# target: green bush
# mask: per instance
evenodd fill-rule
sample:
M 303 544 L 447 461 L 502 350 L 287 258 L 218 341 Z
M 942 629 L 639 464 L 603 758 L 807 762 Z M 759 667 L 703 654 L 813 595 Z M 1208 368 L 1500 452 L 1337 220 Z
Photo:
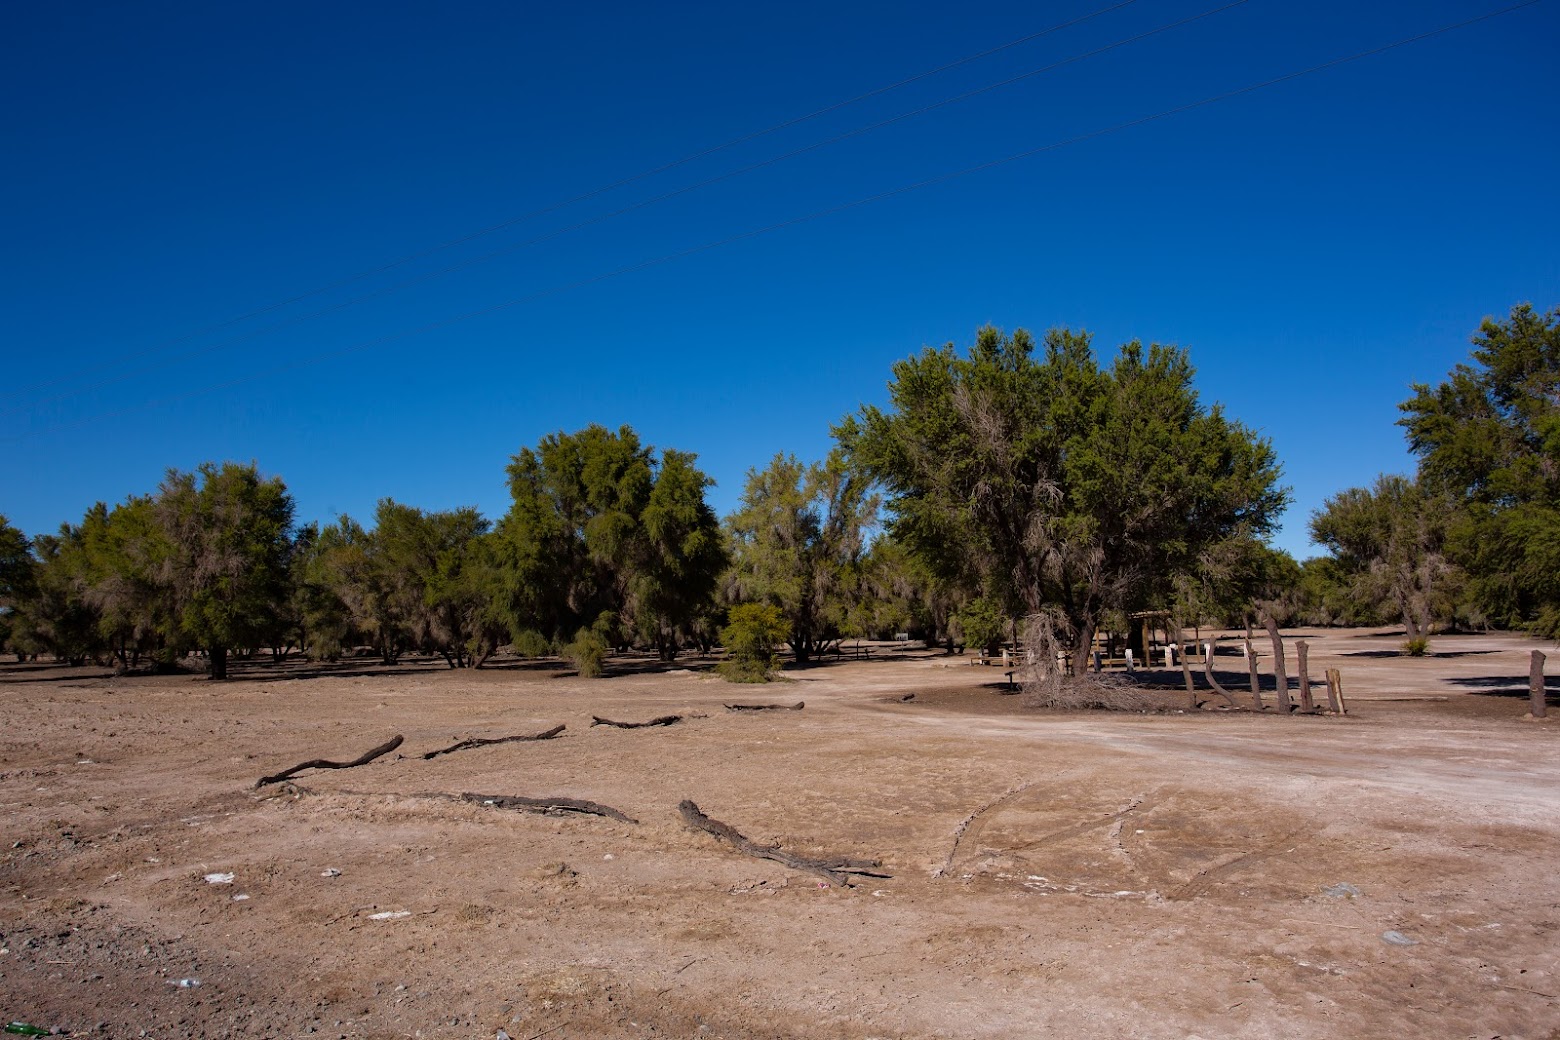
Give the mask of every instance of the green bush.
M 546 656 L 554 650 L 551 644 L 541 633 L 533 629 L 526 629 L 515 634 L 512 641 L 512 650 L 518 656 L 526 658 L 536 658 Z
M 1429 638 L 1421 636 L 1408 640 L 1401 645 L 1401 651 L 1404 656 L 1419 657 L 1427 656 L 1429 644 Z
M 744 604 L 732 608 L 729 613 L 728 622 L 721 630 L 721 639 L 728 655 L 716 668 L 725 679 L 733 682 L 760 683 L 769 681 L 778 665 L 775 647 L 789 635 L 789 625 L 778 607 L 760 604 Z
M 608 649 L 606 641 L 595 630 L 588 628 L 580 628 L 572 642 L 563 648 L 563 656 L 573 664 L 579 676 L 583 678 L 593 678 L 601 676 L 603 672 L 603 662 Z

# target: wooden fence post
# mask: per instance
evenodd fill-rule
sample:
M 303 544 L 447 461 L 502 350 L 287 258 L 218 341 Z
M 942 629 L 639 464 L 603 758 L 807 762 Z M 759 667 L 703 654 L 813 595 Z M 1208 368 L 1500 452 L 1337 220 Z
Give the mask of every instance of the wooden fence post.
M 1249 637 L 1244 640 L 1244 649 L 1247 660 L 1250 680 L 1250 689 L 1254 699 L 1257 710 L 1265 710 L 1260 691 L 1260 678 L 1258 670 L 1257 658 L 1251 641 Z
M 1342 688 L 1340 671 L 1336 668 L 1326 669 L 1326 676 L 1329 700 L 1332 711 L 1339 714 L 1346 714 L 1346 707 Z
M 1531 651 L 1529 684 L 1530 690 L 1530 710 L 1533 718 L 1546 718 L 1546 693 L 1544 671 L 1546 657 L 1544 653 L 1536 649 Z
M 1296 643 L 1298 679 L 1299 687 L 1298 691 L 1301 708 L 1304 712 L 1311 713 L 1315 708 L 1311 692 L 1308 670 L 1308 644 L 1302 640 Z

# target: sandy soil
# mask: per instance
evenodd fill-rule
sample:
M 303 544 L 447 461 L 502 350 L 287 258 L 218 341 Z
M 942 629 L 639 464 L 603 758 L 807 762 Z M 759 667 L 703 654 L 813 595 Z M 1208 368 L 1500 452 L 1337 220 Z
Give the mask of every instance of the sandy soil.
M 397 667 L 240 664 L 236 681 L 135 677 L 48 665 L 0 667 L 0 799 L 8 826 L 0 850 L 0 1014 L 77 1034 L 119 1037 L 574 1037 L 880 1038 L 1105 1037 L 1560 1037 L 1560 722 L 1523 721 L 1529 641 L 1507 636 L 1441 637 L 1434 658 L 1397 659 L 1392 634 L 1310 632 L 1312 672 L 1341 667 L 1351 715 L 1034 713 L 1001 692 L 995 668 L 884 646 L 872 659 L 805 669 L 770 687 L 734 687 L 703 673 L 705 662 L 660 672 L 644 660 L 621 660 L 611 677 L 583 682 L 546 661 L 458 673 L 426 661 Z M 849 887 L 736 852 L 678 817 L 682 798 L 754 839 L 803 855 L 879 858 L 889 878 L 860 877 Z M 465 793 L 590 798 L 639 821 L 523 814 L 450 798 Z M 257 792 L 256 779 L 310 758 L 350 759 L 398 733 L 400 750 L 361 768 L 307 773 Z M 420 757 L 457 739 L 538 732 L 564 723 L 560 738 Z M 627 730 L 590 726 L 592 715 L 639 721 L 673 712 L 687 717 L 674 727 Z M 730 713 L 723 703 L 800 701 L 803 711 Z

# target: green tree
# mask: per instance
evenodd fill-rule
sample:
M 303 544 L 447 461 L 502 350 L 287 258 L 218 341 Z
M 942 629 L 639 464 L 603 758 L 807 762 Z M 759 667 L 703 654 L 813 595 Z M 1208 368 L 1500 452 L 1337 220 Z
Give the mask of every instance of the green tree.
M 612 643 L 624 643 L 623 632 L 637 633 L 669 659 L 709 611 L 724 557 L 717 520 L 703 498 L 711 481 L 694 466 L 694 455 L 669 449 L 660 458 L 627 426 L 613 432 L 595 424 L 574 434 L 557 433 L 514 455 L 508 470 L 512 506 L 495 530 L 493 546 L 500 602 L 515 633 L 534 629 L 557 641 L 586 628 Z M 602 625 L 603 613 L 616 619 Z
M 206 648 L 212 679 L 226 679 L 229 650 L 269 644 L 281 620 L 288 591 L 287 572 L 294 504 L 280 478 L 262 479 L 254 465 L 204 463 L 193 474 L 170 470 L 155 500 L 156 515 L 170 546 L 162 577 L 175 602 L 179 634 L 186 645 Z
M 798 663 L 804 663 L 836 643 L 851 625 L 850 614 L 862 591 L 862 565 L 871 528 L 876 524 L 879 502 L 864 476 L 850 471 L 838 449 L 822 463 L 804 465 L 793 456 L 777 455 L 763 471 L 750 471 L 738 509 L 727 521 L 732 547 L 732 566 L 727 576 L 733 601 L 763 602 L 780 608 L 790 627 L 787 640 Z
M 1265 536 L 1286 499 L 1269 443 L 1198 399 L 1187 354 L 1179 348 L 1126 344 L 1108 369 L 1097 363 L 1088 335 L 1057 329 L 1047 334 L 1041 359 L 1026 331 L 1009 336 L 989 327 L 981 330 L 967 358 L 949 344 L 895 364 L 888 409 L 867 406 L 835 429 L 854 466 L 885 485 L 890 495 L 890 530 L 948 584 L 992 597 L 1009 615 L 1055 613 L 1077 659 L 1086 655 L 1103 611 L 1165 605 L 1175 577 L 1192 569 L 1205 548 L 1242 532 Z
M 1371 488 L 1351 488 L 1330 497 L 1309 521 L 1312 539 L 1327 548 L 1351 580 L 1353 595 L 1402 620 L 1409 643 L 1427 639 L 1435 622 L 1450 620 L 1459 576 L 1445 553 L 1447 535 L 1454 518 L 1454 508 L 1448 497 L 1427 492 L 1419 482 L 1400 475 L 1381 475 Z
M 72 665 L 80 665 L 100 653 L 105 644 L 99 626 L 100 615 L 85 595 L 88 560 L 81 528 L 65 524 L 56 535 L 40 535 L 31 543 L 38 562 L 28 595 L 18 603 L 11 617 L 11 639 L 13 651 L 25 655 L 47 653 Z
M 1560 307 L 1542 315 L 1525 303 L 1514 308 L 1505 322 L 1487 318 L 1473 338 L 1472 364 L 1459 364 L 1440 385 L 1415 384 L 1414 396 L 1400 406 L 1411 451 L 1419 457 L 1419 481 L 1428 492 L 1449 494 L 1459 508 L 1446 536 L 1450 556 L 1468 571 L 1472 599 L 1483 614 L 1498 624 L 1528 628 L 1551 637 L 1560 636 Z
M 0 515 L 0 647 L 17 652 L 20 658 L 26 656 L 12 643 L 17 611 L 36 596 L 38 562 L 32 552 L 32 542 L 19 530 L 12 526 L 4 515 Z
M 718 518 L 705 500 L 705 491 L 715 483 L 695 467 L 695 455 L 668 449 L 663 453 L 653 487 L 639 519 L 639 532 L 627 584 L 627 607 L 641 639 L 657 648 L 661 660 L 671 660 L 683 642 L 698 639 L 698 626 L 712 608 L 716 586 L 728 560 Z

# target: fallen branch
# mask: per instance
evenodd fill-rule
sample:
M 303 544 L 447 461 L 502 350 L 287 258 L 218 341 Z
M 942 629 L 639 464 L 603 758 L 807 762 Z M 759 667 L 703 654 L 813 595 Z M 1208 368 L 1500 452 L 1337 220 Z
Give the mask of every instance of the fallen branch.
M 528 735 L 517 735 L 495 738 L 473 738 L 462 741 L 447 747 L 426 753 L 421 756 L 426 761 L 441 755 L 471 748 L 514 742 L 535 741 L 553 739 L 565 731 L 567 725 L 561 724 L 551 729 L 540 733 Z
M 739 851 L 749 856 L 774 861 L 790 868 L 815 874 L 843 887 L 850 887 L 851 883 L 847 875 L 859 875 L 880 878 L 888 878 L 893 876 L 877 869 L 880 865 L 879 861 L 844 858 L 812 859 L 785 852 L 777 846 L 762 846 L 752 842 L 729 825 L 706 816 L 692 800 L 682 800 L 678 808 L 683 819 L 688 825 L 729 843 Z
M 342 769 L 362 766 L 394 750 L 402 744 L 404 737 L 398 734 L 385 743 L 374 748 L 353 760 L 345 762 L 339 762 L 321 759 L 309 760 L 277 774 L 260 778 L 255 785 L 255 789 L 286 780 L 302 771 L 310 769 Z
M 632 729 L 670 726 L 683 720 L 683 716 L 674 714 L 660 717 L 643 722 L 622 722 L 592 715 L 592 726 L 603 725 L 623 729 Z
M 464 793 L 459 797 L 464 801 L 500 808 L 545 815 L 558 815 L 564 813 L 575 813 L 601 816 L 633 824 L 639 822 L 614 808 L 586 800 L 560 797 L 542 798 Z
M 769 704 L 725 704 L 726 710 L 735 711 L 797 710 L 803 710 L 805 702 L 799 701 L 793 705 Z

